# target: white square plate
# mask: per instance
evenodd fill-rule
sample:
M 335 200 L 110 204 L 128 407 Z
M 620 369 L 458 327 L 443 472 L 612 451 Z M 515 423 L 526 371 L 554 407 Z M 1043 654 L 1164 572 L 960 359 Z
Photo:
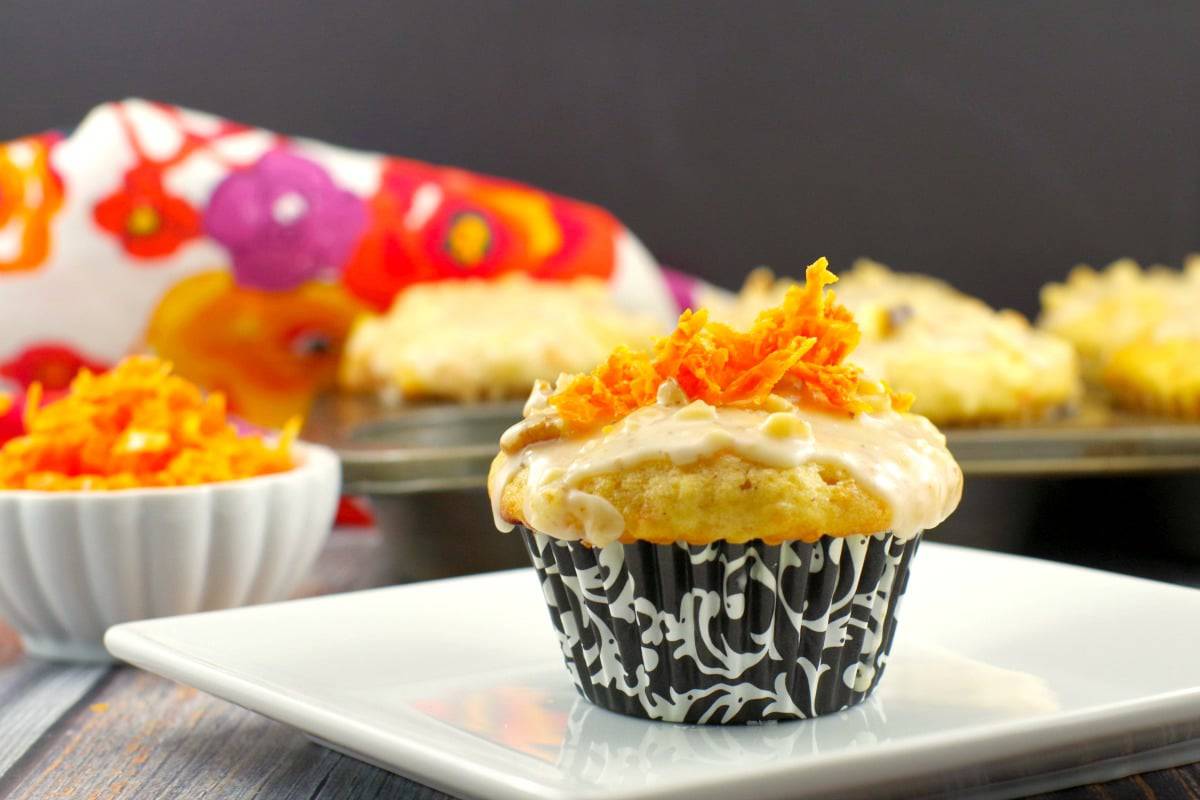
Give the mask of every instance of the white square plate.
M 740 727 L 682 726 L 627 718 L 591 707 L 570 685 L 533 570 L 513 571 L 263 606 L 125 624 L 110 629 L 105 643 L 116 656 L 301 729 L 324 744 L 456 795 L 492 798 L 651 798 L 802 797 L 936 794 L 1002 797 L 1085 783 L 1200 760 L 1200 591 L 1041 561 L 926 543 L 916 557 L 892 658 L 877 693 L 861 706 L 816 720 Z

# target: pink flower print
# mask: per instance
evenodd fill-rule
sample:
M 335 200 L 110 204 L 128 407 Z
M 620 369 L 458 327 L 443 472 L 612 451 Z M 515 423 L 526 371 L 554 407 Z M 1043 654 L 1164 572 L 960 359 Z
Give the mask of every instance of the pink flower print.
M 365 204 L 357 195 L 337 187 L 320 164 L 278 148 L 267 153 L 251 167 L 230 174 L 214 191 L 204 215 L 205 231 L 230 251 L 236 281 L 241 285 L 268 290 L 286 290 L 313 279 L 337 276 L 366 224 Z

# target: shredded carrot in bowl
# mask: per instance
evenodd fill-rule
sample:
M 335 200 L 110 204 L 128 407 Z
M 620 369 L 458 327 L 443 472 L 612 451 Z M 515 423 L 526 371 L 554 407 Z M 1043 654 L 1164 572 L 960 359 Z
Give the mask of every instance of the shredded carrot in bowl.
M 620 348 L 591 373 L 573 376 L 561 382 L 549 399 L 570 431 L 585 431 L 611 423 L 655 401 L 659 386 L 667 380 L 675 380 L 688 398 L 716 405 L 755 405 L 764 403 L 772 393 L 790 396 L 850 415 L 873 408 L 860 393 L 861 369 L 843 361 L 857 345 L 861 335 L 852 315 L 824 288 L 837 280 L 823 257 L 808 267 L 805 286 L 792 286 L 781 305 L 761 312 L 748 332 L 709 320 L 707 310 L 685 311 L 671 334 L 657 341 L 651 352 Z M 912 397 L 889 393 L 892 408 L 903 411 L 911 406 Z
M 227 417 L 225 398 L 219 393 L 204 394 L 198 387 L 172 373 L 171 363 L 150 357 L 138 356 L 125 359 L 111 371 L 97 375 L 83 370 L 73 381 L 67 396 L 40 408 L 41 386 L 31 385 L 25 405 L 25 434 L 7 442 L 0 450 L 0 489 L 58 491 L 180 486 L 228 481 L 286 471 L 295 466 L 290 449 L 299 428 L 299 419 L 291 421 L 274 444 L 258 436 L 240 434 Z

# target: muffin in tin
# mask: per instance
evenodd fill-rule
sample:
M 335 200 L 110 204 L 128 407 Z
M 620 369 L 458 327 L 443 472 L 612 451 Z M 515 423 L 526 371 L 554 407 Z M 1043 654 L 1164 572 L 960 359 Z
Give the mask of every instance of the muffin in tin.
M 526 396 L 533 381 L 591 367 L 619 344 L 643 346 L 664 327 L 652 317 L 623 310 L 614 301 L 609 287 L 601 280 L 543 281 L 517 273 L 495 280 L 442 281 L 414 285 L 400 294 L 387 314 L 361 318 L 351 332 L 341 364 L 340 381 L 342 388 L 353 391 L 375 391 L 406 400 L 436 400 L 456 402 L 516 399 Z
M 1064 283 L 1050 283 L 1042 289 L 1040 326 L 1069 340 L 1078 350 L 1088 379 L 1117 405 L 1134 411 L 1200 420 L 1200 256 L 1190 256 L 1182 271 L 1159 266 L 1143 269 L 1130 259 L 1118 260 L 1100 272 L 1083 265 L 1072 270 Z
M 1200 420 L 1200 329 L 1184 335 L 1137 341 L 1118 350 L 1104 370 L 1103 381 L 1116 404 L 1131 411 L 1190 420 Z
M 1011 310 L 998 311 L 930 276 L 894 272 L 880 264 L 861 258 L 839 283 L 837 296 L 857 317 L 863 338 L 854 359 L 870 372 L 889 382 L 894 388 L 916 394 L 915 410 L 941 425 L 953 426 L 1031 422 L 1070 411 L 1078 402 L 1082 387 L 1076 357 L 1070 345 L 1056 336 L 1032 328 L 1024 317 Z M 777 302 L 794 282 L 776 278 L 767 270 L 753 272 L 735 301 L 718 307 L 716 315 L 737 322 L 747 322 L 757 310 Z
M 645 352 L 619 348 L 594 371 L 536 385 L 522 421 L 505 433 L 488 480 L 498 528 L 520 531 L 536 568 L 571 678 L 585 698 L 607 709 L 648 719 L 693 723 L 737 723 L 814 717 L 862 702 L 880 680 L 896 625 L 896 612 L 922 532 L 944 521 L 960 500 L 963 475 L 931 422 L 906 410 L 909 401 L 846 361 L 860 337 L 855 321 L 824 287 L 834 280 L 822 259 L 808 269 L 806 285 L 790 287 L 779 307 L 765 310 L 745 332 L 708 320 L 707 311 L 685 312 L 676 330 Z

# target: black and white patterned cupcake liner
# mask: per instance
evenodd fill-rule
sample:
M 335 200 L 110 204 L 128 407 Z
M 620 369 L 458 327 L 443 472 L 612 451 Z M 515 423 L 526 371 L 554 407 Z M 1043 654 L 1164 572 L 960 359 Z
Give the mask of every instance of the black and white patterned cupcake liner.
M 705 545 L 633 543 L 593 548 L 519 527 L 537 571 L 571 678 L 582 695 L 597 706 L 629 715 L 671 722 L 733 724 L 779 719 L 803 719 L 838 711 L 862 702 L 879 682 L 895 631 L 897 607 L 920 536 L 902 541 L 890 533 L 768 545 L 760 540 L 738 545 L 720 541 Z

